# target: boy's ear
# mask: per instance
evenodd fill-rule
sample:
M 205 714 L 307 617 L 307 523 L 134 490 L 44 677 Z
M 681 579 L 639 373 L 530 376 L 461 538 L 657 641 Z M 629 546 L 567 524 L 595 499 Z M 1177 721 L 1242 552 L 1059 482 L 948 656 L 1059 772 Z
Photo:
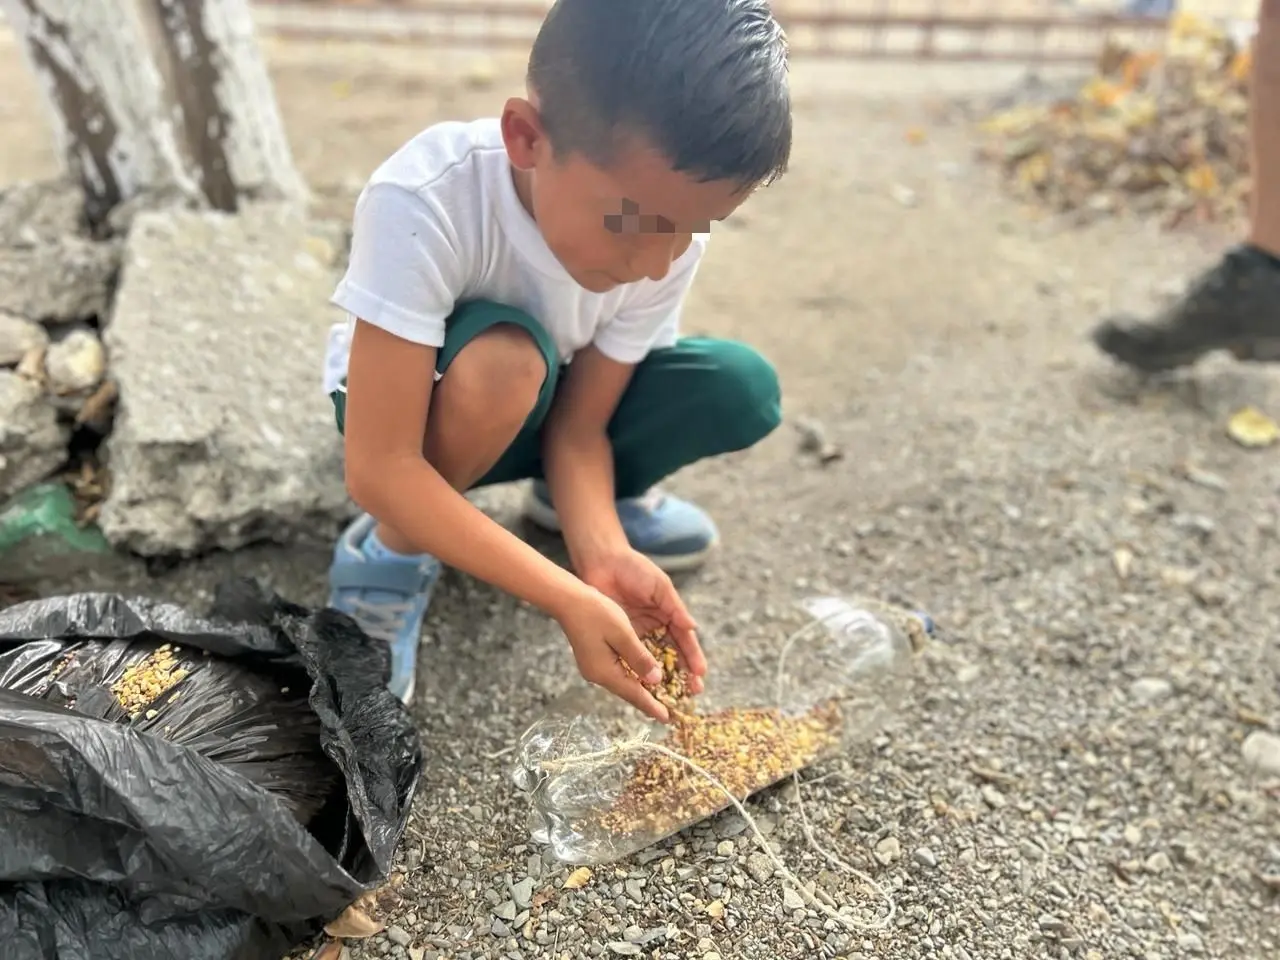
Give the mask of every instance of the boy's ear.
M 505 145 L 510 161 L 515 168 L 522 170 L 531 170 L 551 152 L 540 115 L 535 105 L 525 98 L 511 97 L 505 104 L 501 119 L 501 128 Z

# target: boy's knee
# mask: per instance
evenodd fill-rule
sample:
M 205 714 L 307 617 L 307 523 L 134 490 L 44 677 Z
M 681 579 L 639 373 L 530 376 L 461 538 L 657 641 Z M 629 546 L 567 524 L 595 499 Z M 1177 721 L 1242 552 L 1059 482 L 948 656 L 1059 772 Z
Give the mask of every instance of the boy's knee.
M 748 345 L 734 341 L 715 341 L 712 351 L 714 362 L 707 374 L 713 378 L 710 393 L 723 412 L 726 429 L 733 431 L 734 448 L 745 448 L 758 442 L 775 430 L 781 423 L 781 387 L 776 369 L 763 355 Z
M 498 425 L 522 425 L 535 407 L 549 372 L 546 361 L 533 337 L 525 330 L 513 324 L 501 324 L 483 332 L 461 349 L 448 366 L 437 389 L 442 400 L 450 409 L 451 414 L 466 413 L 469 417 Z

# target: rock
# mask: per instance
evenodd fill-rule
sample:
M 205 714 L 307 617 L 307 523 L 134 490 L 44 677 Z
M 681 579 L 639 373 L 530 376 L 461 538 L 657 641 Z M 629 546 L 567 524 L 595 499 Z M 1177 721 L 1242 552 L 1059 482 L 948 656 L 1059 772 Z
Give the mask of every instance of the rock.
M 97 242 L 79 237 L 69 236 L 32 247 L 0 247 L 0 310 L 45 323 L 79 322 L 107 315 L 120 261 L 120 245 L 118 241 Z
M 607 944 L 608 951 L 617 956 L 630 957 L 639 956 L 642 952 L 642 948 L 637 944 L 625 941 L 614 941 Z
M 59 240 L 63 237 L 81 234 L 85 227 L 83 214 L 85 198 L 82 190 L 71 181 L 50 180 L 37 182 L 18 182 L 0 191 L 0 247 L 28 247 Z
M 806 908 L 806 902 L 800 894 L 789 886 L 784 888 L 783 905 L 786 910 L 791 911 L 802 910 Z
M 144 555 L 188 554 L 211 548 L 234 549 L 254 542 L 328 539 L 354 511 L 345 493 L 340 444 L 330 403 L 319 387 L 327 329 L 334 317 L 324 308 L 337 276 L 305 252 L 311 231 L 302 215 L 281 205 L 253 205 L 232 216 L 174 209 L 140 214 L 128 239 L 122 281 L 105 339 L 119 393 L 117 420 L 107 446 L 113 482 L 100 521 L 111 542 Z
M 1242 753 L 1247 765 L 1260 774 L 1271 776 L 1280 776 L 1280 736 L 1262 731 L 1255 731 L 1247 736 L 1242 745 Z
M 988 784 L 981 788 L 981 795 L 986 804 L 993 810 L 998 810 L 1007 806 L 1007 798 L 995 787 Z
M 526 878 L 516 883 L 512 887 L 512 896 L 517 907 L 521 910 L 529 909 L 531 904 L 532 897 L 534 890 L 534 880 L 531 878 Z
M 411 935 L 398 925 L 391 925 L 387 931 L 387 936 L 393 943 L 402 947 L 407 947 L 412 941 Z
M 716 852 L 717 856 L 725 858 L 734 856 L 735 852 L 735 846 L 732 840 L 723 840 L 717 845 Z
M 875 845 L 874 854 L 877 860 L 883 865 L 887 865 L 896 861 L 901 858 L 901 846 L 899 840 L 893 836 L 886 836 Z
M 936 856 L 929 848 L 921 847 L 914 852 L 914 858 L 917 863 L 928 868 L 933 868 L 937 866 L 937 860 Z
M 90 391 L 102 381 L 106 367 L 106 358 L 103 345 L 93 331 L 83 328 L 73 330 L 62 339 L 51 344 L 45 356 L 45 369 L 48 380 L 47 388 L 50 392 L 63 395 Z
M 513 923 L 520 910 L 514 901 L 508 900 L 498 906 L 493 910 L 493 914 L 500 919 Z
M 1135 680 L 1129 689 L 1133 699 L 1140 703 L 1147 704 L 1155 703 L 1169 696 L 1173 691 L 1172 683 L 1162 678 L 1148 677 Z
M 775 867 L 771 859 L 762 853 L 754 853 L 748 857 L 746 867 L 748 872 L 757 883 L 763 884 L 769 881 L 774 875 Z
M 0 370 L 0 497 L 7 497 L 47 477 L 66 460 L 69 431 L 58 423 L 56 411 L 46 400 L 39 385 L 12 372 Z
M 43 349 L 48 343 L 48 337 L 45 331 L 40 325 L 15 315 L 0 311 L 0 366 L 15 366 L 31 352 Z
M 1155 874 L 1164 872 L 1172 868 L 1172 862 L 1169 856 L 1162 851 L 1158 851 L 1147 858 L 1144 865 L 1147 872 Z
M 1180 950 L 1186 953 L 1195 954 L 1202 954 L 1204 951 L 1204 945 L 1202 939 L 1197 935 L 1193 933 L 1184 933 L 1177 936 L 1177 944 Z

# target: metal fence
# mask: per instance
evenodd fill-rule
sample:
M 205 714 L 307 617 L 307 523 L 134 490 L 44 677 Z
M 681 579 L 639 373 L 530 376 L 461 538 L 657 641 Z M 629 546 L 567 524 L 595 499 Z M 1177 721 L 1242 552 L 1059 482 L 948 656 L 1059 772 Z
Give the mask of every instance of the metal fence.
M 774 12 L 786 27 L 795 55 L 863 59 L 891 59 L 1071 63 L 1091 61 L 1109 39 L 1143 46 L 1158 43 L 1174 11 L 1216 21 L 1242 35 L 1249 34 L 1259 0 L 773 0 Z M 527 48 L 552 0 L 255 0 L 260 27 L 267 33 L 296 37 L 409 43 L 451 49 Z

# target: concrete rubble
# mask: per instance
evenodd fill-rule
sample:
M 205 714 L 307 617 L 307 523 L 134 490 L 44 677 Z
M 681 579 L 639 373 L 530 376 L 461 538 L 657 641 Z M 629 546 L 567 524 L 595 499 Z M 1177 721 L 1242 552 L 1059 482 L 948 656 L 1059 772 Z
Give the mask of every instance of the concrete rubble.
M 83 194 L 78 188 L 60 181 L 15 184 L 0 192 L 0 459 L 0 499 L 8 497 L 57 471 L 67 459 L 67 448 L 77 423 L 83 423 L 82 410 L 105 379 L 107 359 L 97 331 L 108 315 L 119 264 L 120 241 L 95 239 L 87 234 L 82 218 Z
M 336 281 L 340 240 L 289 207 L 259 204 L 231 216 L 174 209 L 139 214 L 126 244 L 120 283 L 105 341 L 120 399 L 116 421 L 106 449 L 112 485 L 99 522 L 112 545 L 146 555 L 190 554 L 213 548 L 232 549 L 259 541 L 329 540 L 354 509 L 344 490 L 340 439 L 334 427 L 331 405 L 321 390 L 319 361 L 333 313 L 326 303 Z

